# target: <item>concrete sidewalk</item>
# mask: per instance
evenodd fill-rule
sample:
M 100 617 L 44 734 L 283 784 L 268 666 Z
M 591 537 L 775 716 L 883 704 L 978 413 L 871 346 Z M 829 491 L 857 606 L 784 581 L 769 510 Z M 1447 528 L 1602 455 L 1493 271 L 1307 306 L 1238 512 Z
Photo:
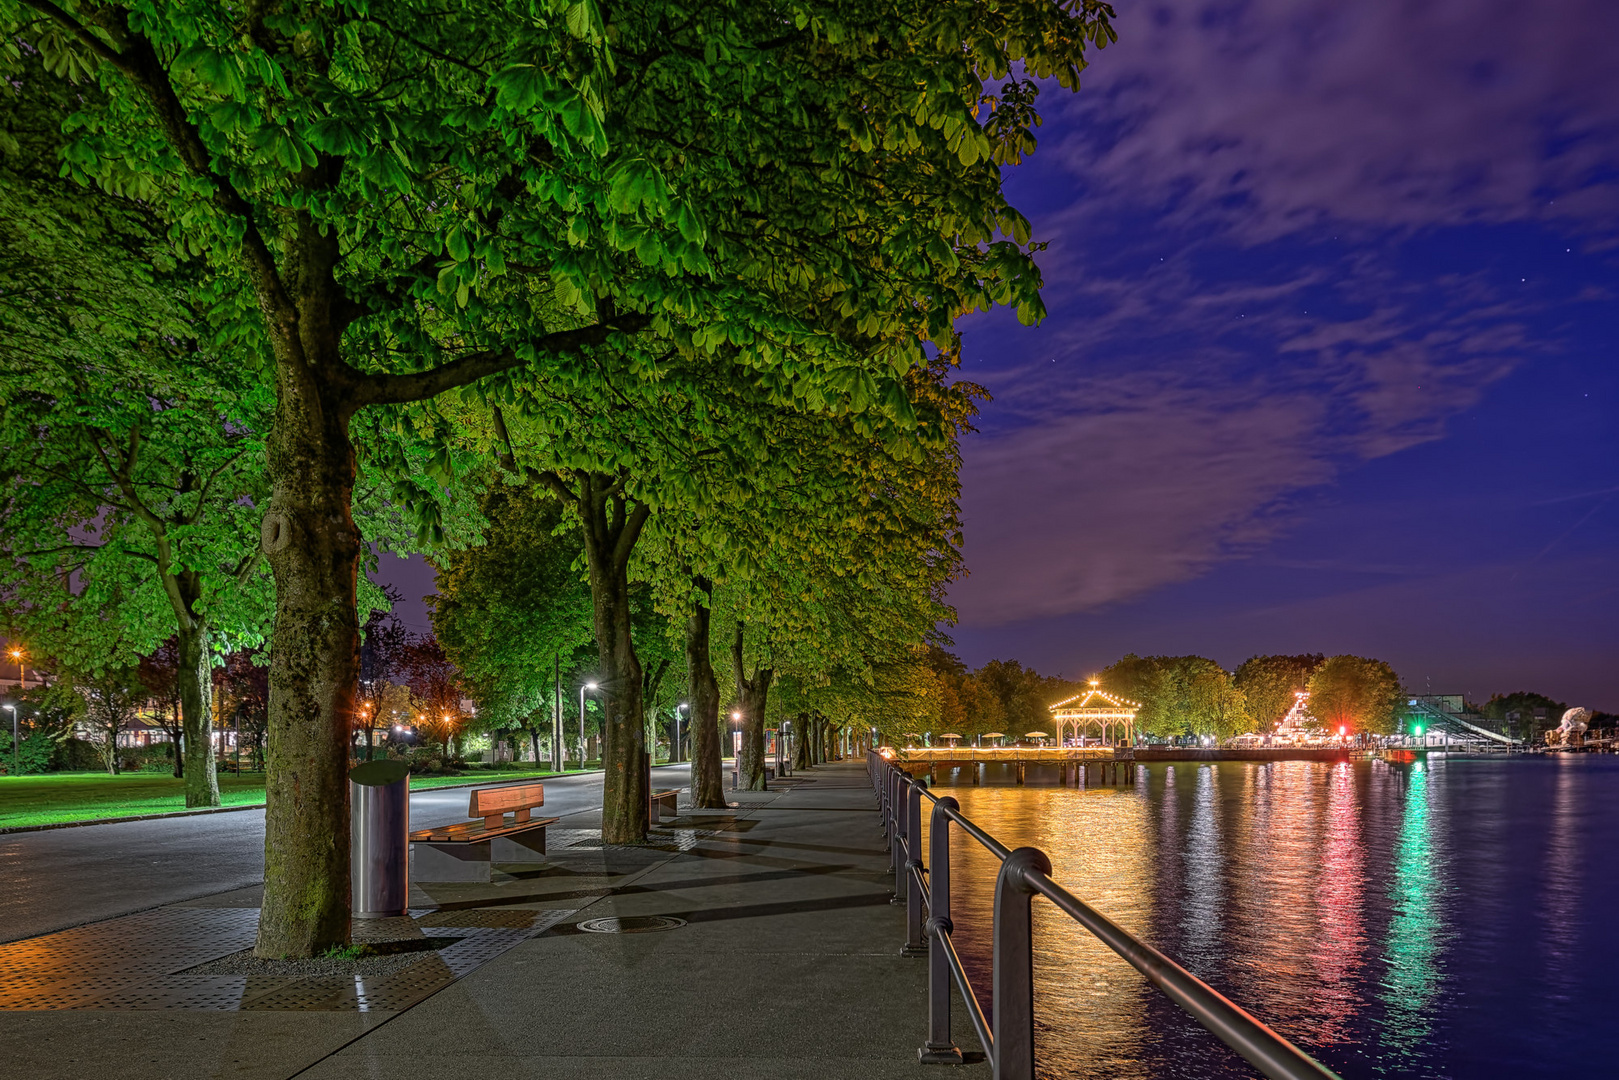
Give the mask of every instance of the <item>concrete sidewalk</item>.
M 381 1077 L 657 1077 L 910 1077 L 934 1075 L 915 1061 L 925 1030 L 925 960 L 903 958 L 904 911 L 891 905 L 887 855 L 863 766 L 841 763 L 799 773 L 767 793 L 738 793 L 734 811 L 683 812 L 646 847 L 604 849 L 588 815 L 574 815 L 551 838 L 551 861 L 541 870 L 505 876 L 488 885 L 425 885 L 413 890 L 413 903 L 435 908 L 417 920 L 429 933 L 464 933 L 462 952 L 478 950 L 474 927 L 507 927 L 489 937 L 488 957 L 414 1004 L 402 999 L 383 1009 L 336 1011 L 243 996 L 238 1012 L 149 1007 L 0 1012 L 0 1051 L 17 1074 L 35 1077 Z M 664 915 L 685 923 L 660 933 L 586 933 L 582 921 Z M 957 1041 L 965 1049 L 977 1048 L 958 1010 Z

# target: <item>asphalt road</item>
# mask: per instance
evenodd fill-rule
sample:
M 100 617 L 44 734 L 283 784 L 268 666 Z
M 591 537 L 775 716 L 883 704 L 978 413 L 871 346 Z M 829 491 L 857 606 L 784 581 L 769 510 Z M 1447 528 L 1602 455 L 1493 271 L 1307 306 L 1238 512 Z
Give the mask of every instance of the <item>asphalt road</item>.
M 46 830 L 0 836 L 0 943 L 261 883 L 263 874 L 264 811 L 254 810 Z M 602 775 L 595 774 L 545 779 L 545 816 L 564 817 L 601 808 Z M 416 829 L 466 819 L 469 788 L 417 792 L 411 796 L 411 826 Z M 685 787 L 689 765 L 655 768 L 654 783 L 664 787 Z

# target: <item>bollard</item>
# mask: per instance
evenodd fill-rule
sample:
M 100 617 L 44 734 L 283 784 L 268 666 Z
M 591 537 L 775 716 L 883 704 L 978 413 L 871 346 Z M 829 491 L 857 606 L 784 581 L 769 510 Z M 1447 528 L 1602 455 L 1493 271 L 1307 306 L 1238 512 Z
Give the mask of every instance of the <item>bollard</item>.
M 929 916 L 925 927 L 928 943 L 928 959 L 929 1031 L 927 1041 L 919 1050 L 919 1061 L 924 1064 L 961 1065 L 962 1053 L 951 1038 L 950 1000 L 952 975 L 940 933 L 947 935 L 954 931 L 950 916 L 949 819 L 947 811 L 959 810 L 959 805 L 954 798 L 946 796 L 936 802 L 931 815 L 929 846 Z
M 1049 875 L 1052 867 L 1046 855 L 1038 849 L 1026 847 L 1014 850 L 1003 863 L 996 880 L 993 915 L 993 946 L 992 973 L 994 1080 L 1034 1080 L 1034 1033 L 1032 955 L 1032 891 L 1028 877 L 1035 872 Z
M 351 829 L 350 857 L 352 916 L 358 919 L 372 919 L 404 915 L 408 908 L 409 852 L 409 786 L 408 767 L 404 761 L 378 761 L 365 762 L 350 769 Z
M 901 951 L 903 956 L 918 957 L 927 955 L 927 946 L 923 939 L 923 920 L 922 915 L 923 897 L 914 872 L 922 869 L 920 824 L 922 791 L 927 785 L 925 780 L 918 778 L 911 783 L 907 805 L 906 846 L 907 856 L 904 877 L 907 888 L 907 940 Z

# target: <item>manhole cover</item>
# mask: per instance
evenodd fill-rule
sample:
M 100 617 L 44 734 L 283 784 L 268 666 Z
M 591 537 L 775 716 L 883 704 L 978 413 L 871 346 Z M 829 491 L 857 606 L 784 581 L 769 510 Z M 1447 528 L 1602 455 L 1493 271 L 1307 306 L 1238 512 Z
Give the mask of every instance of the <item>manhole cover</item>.
M 621 918 L 609 917 L 582 921 L 577 924 L 580 930 L 595 933 L 623 934 L 667 931 L 686 925 L 685 920 L 671 917 L 655 916 Z

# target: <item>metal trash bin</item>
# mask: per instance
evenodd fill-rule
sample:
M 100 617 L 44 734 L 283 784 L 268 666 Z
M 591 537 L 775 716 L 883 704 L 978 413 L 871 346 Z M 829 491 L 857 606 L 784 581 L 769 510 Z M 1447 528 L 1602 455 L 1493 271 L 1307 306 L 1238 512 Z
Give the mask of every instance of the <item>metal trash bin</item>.
M 368 919 L 405 915 L 408 909 L 408 876 L 409 784 L 407 763 L 395 760 L 365 761 L 351 769 L 351 879 L 352 917 Z

